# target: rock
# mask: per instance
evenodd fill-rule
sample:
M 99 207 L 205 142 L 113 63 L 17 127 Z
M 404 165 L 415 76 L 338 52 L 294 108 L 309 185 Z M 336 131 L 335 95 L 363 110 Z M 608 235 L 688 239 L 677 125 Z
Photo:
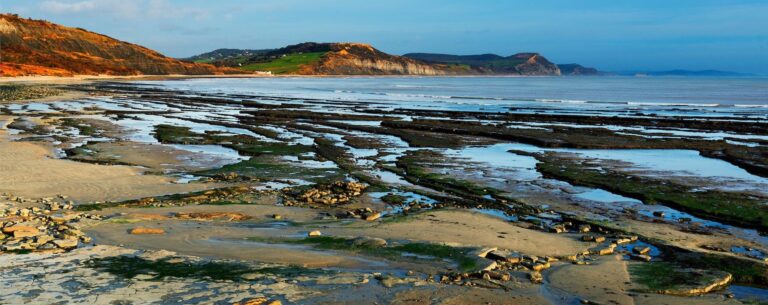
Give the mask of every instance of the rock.
M 354 246 L 363 247 L 383 247 L 387 246 L 387 241 L 383 239 L 379 238 L 365 237 L 357 237 L 359 238 L 355 238 L 352 242 Z
M 42 245 L 49 242 L 54 240 L 54 238 L 52 236 L 48 235 L 40 235 L 35 238 L 35 243 L 39 245 Z
M 292 195 L 299 201 L 309 204 L 320 203 L 326 205 L 334 205 L 348 203 L 352 198 L 360 195 L 367 185 L 356 182 L 342 182 L 340 181 L 329 184 L 320 184 L 311 189 L 306 190 L 300 193 L 288 194 L 286 195 Z
M 367 221 L 374 221 L 378 219 L 382 216 L 380 212 L 376 212 L 369 215 L 364 219 Z
M 552 233 L 557 233 L 555 234 L 563 233 L 567 232 L 567 231 L 564 225 L 560 224 L 561 225 L 555 225 L 549 228 L 549 231 Z
M 205 213 L 178 213 L 174 216 L 179 219 L 190 220 L 212 220 L 223 219 L 229 221 L 240 221 L 249 219 L 250 217 L 241 213 L 225 212 L 209 212 Z
M 499 272 L 491 271 L 485 271 L 484 273 L 484 277 L 487 275 L 489 279 L 491 279 L 503 281 L 509 281 L 511 277 L 508 273 Z
M 639 254 L 648 254 L 651 250 L 651 248 L 649 247 L 634 247 L 633 250 L 634 253 Z
M 617 238 L 612 242 L 618 245 L 629 243 L 631 242 L 631 239 L 627 238 Z
M 508 253 L 510 252 L 504 251 L 495 250 L 488 253 L 487 253 L 485 257 L 489 259 L 515 264 L 520 263 L 522 259 L 519 255 Z
M 29 226 L 19 225 L 3 228 L 3 233 L 12 235 L 16 238 L 31 237 L 39 235 L 41 233 L 37 228 Z
M 273 213 L 272 218 L 276 220 L 281 220 L 282 218 L 282 216 L 278 214 L 274 214 Z
M 76 239 L 57 239 L 52 242 L 56 245 L 56 246 L 62 249 L 69 249 L 76 248 L 78 245 L 78 240 Z
M 590 235 L 585 235 L 581 237 L 582 241 L 590 242 L 594 242 L 598 243 L 602 242 L 606 240 L 606 238 L 602 236 Z
M 652 257 L 648 255 L 642 254 L 630 254 L 630 259 L 638 261 L 641 261 L 648 262 L 652 260 Z
M 718 289 L 721 289 L 728 286 L 733 280 L 733 276 L 727 272 L 716 270 L 705 270 L 684 268 L 673 271 L 675 272 L 685 274 L 685 282 L 669 288 L 661 289 L 638 289 L 641 291 L 657 293 L 662 294 L 682 296 L 691 296 L 702 295 Z
M 317 236 L 321 236 L 322 234 L 319 230 L 315 230 L 310 232 L 306 235 L 310 237 Z
M 335 276 L 331 276 L 318 278 L 314 284 L 321 285 L 353 285 L 364 284 L 368 283 L 368 278 L 355 275 L 339 275 Z
M 382 285 L 387 288 L 391 288 L 396 285 L 405 284 L 409 283 L 408 282 L 407 280 L 399 278 L 394 276 L 389 275 L 386 275 L 378 277 L 377 278 Z
M 615 249 L 615 245 L 614 244 L 610 244 L 610 245 L 592 248 L 588 250 L 590 254 L 599 255 L 606 255 L 613 254 Z
M 523 265 L 527 268 L 534 271 L 541 271 L 550 268 L 550 263 L 546 262 L 524 262 Z
M 271 300 L 265 297 L 255 297 L 257 298 L 252 298 L 243 300 L 239 302 L 232 303 L 232 305 L 282 305 L 281 301 L 277 300 Z
M 543 282 L 543 277 L 541 273 L 539 272 L 533 271 L 528 274 L 528 276 L 531 282 L 535 284 L 539 284 Z
M 164 229 L 158 228 L 149 228 L 137 227 L 139 228 L 134 228 L 129 231 L 130 234 L 137 235 L 158 234 L 163 234 L 165 233 Z
M 583 225 L 580 225 L 579 228 L 579 232 L 583 233 L 587 233 L 591 231 L 591 226 L 587 224 Z

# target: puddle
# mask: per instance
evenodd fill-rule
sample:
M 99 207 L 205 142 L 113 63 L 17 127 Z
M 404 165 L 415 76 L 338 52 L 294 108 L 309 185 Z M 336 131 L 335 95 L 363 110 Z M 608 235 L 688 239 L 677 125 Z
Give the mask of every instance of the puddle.
M 588 191 L 575 194 L 574 197 L 593 201 L 597 202 L 606 203 L 625 202 L 635 204 L 643 204 L 642 201 L 635 199 L 626 197 L 619 195 L 600 189 L 589 189 Z
M 767 258 L 765 253 L 763 251 L 756 249 L 748 247 L 741 246 L 731 247 L 731 252 L 744 256 L 760 260 L 764 260 Z
M 535 167 L 537 163 L 536 159 L 532 157 L 509 153 L 509 150 L 516 149 L 518 144 L 501 143 L 488 146 L 476 146 L 468 147 L 458 150 L 449 149 L 445 151 L 448 156 L 454 156 L 474 163 L 487 164 L 494 168 L 500 167 L 515 170 L 514 179 L 531 181 L 541 179 L 542 175 L 536 171 Z
M 735 298 L 747 304 L 764 304 L 768 303 L 768 290 L 764 289 L 746 286 L 736 285 L 730 285 L 726 292 L 733 294 Z

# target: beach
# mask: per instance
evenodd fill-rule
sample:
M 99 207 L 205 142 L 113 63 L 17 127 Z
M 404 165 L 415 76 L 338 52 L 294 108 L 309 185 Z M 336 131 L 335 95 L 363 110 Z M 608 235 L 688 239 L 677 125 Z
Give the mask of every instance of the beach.
M 59 90 L 41 97 L 0 102 L 0 199 L 3 227 L 0 275 L 15 279 L 0 287 L 0 302 L 65 302 L 75 304 L 110 302 L 231 304 L 263 298 L 263 304 L 357 304 L 362 303 L 433 304 L 745 304 L 768 301 L 768 209 L 768 101 L 764 101 L 765 78 L 641 79 L 626 77 L 348 77 L 199 77 L 17 78 L 12 86 L 49 86 Z M 33 294 L 18 285 L 33 278 L 37 279 Z

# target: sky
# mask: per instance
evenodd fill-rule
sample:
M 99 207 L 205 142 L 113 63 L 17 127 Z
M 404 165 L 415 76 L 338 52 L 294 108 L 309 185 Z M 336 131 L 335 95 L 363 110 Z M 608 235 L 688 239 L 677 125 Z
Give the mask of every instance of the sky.
M 86 29 L 145 46 L 174 57 L 187 57 L 219 48 L 243 48 L 256 49 L 275 48 L 302 42 L 367 42 L 387 53 L 428 52 L 458 54 L 494 53 L 507 56 L 518 52 L 538 52 L 556 63 L 577 63 L 607 71 L 690 69 L 695 70 L 712 69 L 751 73 L 768 74 L 768 1 L 712 0 L 539 0 L 535 1 L 499 0 L 376 0 L 111 0 L 0 0 L 0 11 Z

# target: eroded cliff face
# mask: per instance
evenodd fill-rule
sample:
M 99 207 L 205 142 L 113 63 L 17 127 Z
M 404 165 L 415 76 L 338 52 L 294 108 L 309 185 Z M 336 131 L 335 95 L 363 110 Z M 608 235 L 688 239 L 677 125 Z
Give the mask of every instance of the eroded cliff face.
M 522 75 L 532 75 L 536 76 L 555 75 L 560 76 L 561 72 L 557 65 L 551 62 L 542 56 L 536 53 L 521 53 L 513 55 L 515 58 L 524 59 L 524 62 L 515 66 L 517 72 Z
M 0 69 L 0 73 L 8 76 L 31 75 L 92 74 L 125 75 L 207 74 L 243 73 L 234 69 L 218 68 L 211 65 L 183 62 L 172 58 L 166 57 L 159 53 L 141 46 L 117 40 L 110 37 L 81 29 L 62 26 L 45 21 L 26 19 L 10 14 L 0 14 Z
M 302 67 L 297 74 L 314 75 L 421 75 L 432 76 L 466 74 L 473 74 L 477 72 L 456 66 L 426 63 L 400 56 L 391 55 L 380 51 L 367 44 L 353 43 L 334 43 L 328 45 L 329 51 L 318 62 Z
M 404 55 L 404 57 L 421 61 L 432 64 L 448 64 L 468 66 L 468 69 L 481 74 L 508 75 L 545 75 L 552 76 L 562 74 L 557 65 L 551 62 L 544 57 L 537 53 L 520 53 L 506 57 L 493 54 L 465 55 L 440 54 L 430 53 L 410 53 Z

